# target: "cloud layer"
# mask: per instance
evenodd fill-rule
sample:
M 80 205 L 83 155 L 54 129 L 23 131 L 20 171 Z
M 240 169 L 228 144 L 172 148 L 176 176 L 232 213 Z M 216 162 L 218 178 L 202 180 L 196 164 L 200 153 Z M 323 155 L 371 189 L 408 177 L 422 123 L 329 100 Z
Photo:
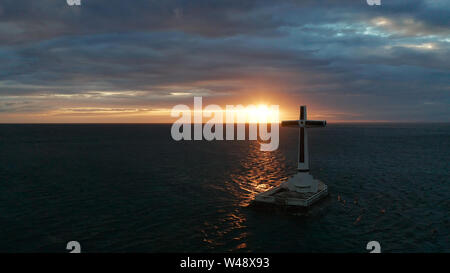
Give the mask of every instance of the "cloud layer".
M 204 0 L 154 1 L 84 0 L 81 7 L 69 7 L 64 0 L 18 1 L 0 1 L 0 122 L 55 121 L 87 121 L 94 116 L 125 116 L 121 121 L 167 121 L 167 110 L 176 104 L 190 102 L 194 94 L 204 96 L 212 103 L 252 103 L 255 99 L 281 104 L 288 116 L 294 115 L 298 104 L 313 105 L 319 115 L 335 120 L 450 121 L 450 53 L 450 2 L 436 0 L 382 1 L 382 6 L 369 6 L 363 1 L 268 1 L 262 0 L 246 1 Z

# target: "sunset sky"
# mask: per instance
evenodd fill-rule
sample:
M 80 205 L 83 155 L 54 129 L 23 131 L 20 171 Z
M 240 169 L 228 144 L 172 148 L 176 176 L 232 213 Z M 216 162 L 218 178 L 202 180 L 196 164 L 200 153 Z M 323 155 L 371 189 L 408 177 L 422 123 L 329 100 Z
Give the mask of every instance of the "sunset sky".
M 345 121 L 450 121 L 450 0 L 382 0 L 382 6 L 368 6 L 365 0 L 334 1 L 308 0 L 303 1 L 227 0 L 134 0 L 82 0 L 82 6 L 68 6 L 65 0 L 0 0 L 0 123 L 93 122 L 171 122 L 170 109 L 177 104 L 193 105 L 193 96 L 202 96 L 204 104 L 280 105 L 280 119 L 297 119 L 299 104 L 308 105 L 309 117 L 334 122 Z

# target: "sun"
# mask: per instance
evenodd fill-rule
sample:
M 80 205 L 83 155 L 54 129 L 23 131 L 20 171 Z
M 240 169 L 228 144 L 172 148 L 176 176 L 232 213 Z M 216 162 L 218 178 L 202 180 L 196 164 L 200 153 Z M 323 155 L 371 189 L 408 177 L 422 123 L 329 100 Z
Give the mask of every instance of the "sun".
M 256 106 L 249 105 L 245 110 L 244 110 L 247 117 L 247 122 L 250 123 L 279 123 L 279 112 L 278 107 L 274 107 L 273 105 L 270 107 L 264 104 L 260 104 Z

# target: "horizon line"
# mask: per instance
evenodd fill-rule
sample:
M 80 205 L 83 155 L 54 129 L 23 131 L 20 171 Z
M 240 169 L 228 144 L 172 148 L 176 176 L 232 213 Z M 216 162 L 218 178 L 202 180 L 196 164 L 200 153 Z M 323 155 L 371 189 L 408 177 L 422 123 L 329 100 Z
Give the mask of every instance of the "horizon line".
M 141 122 L 22 122 L 14 122 L 10 123 L 6 122 L 0 122 L 0 125 L 170 125 L 175 123 L 165 122 L 147 122 L 149 123 Z M 344 121 L 328 122 L 327 120 L 327 125 L 334 124 L 402 124 L 400 123 L 409 124 L 425 124 L 423 123 L 431 124 L 446 123 L 450 123 L 450 121 Z M 253 124 L 262 124 L 257 122 L 245 123 L 233 123 L 234 125 L 241 124 L 246 124 L 244 125 Z M 230 124 L 228 123 L 218 123 L 224 125 Z M 187 123 L 190 124 L 199 124 L 197 123 Z M 281 125 L 281 121 L 277 123 Z M 269 121 L 267 124 L 271 124 Z M 207 123 L 201 123 L 203 125 Z

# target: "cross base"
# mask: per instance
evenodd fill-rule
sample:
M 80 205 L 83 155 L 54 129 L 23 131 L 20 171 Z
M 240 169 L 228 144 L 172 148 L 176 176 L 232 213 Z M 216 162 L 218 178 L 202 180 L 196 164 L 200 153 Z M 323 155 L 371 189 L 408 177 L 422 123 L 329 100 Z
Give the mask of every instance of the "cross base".
M 307 172 L 298 172 L 297 174 L 291 177 L 288 181 L 281 185 L 283 187 L 289 190 L 289 191 L 303 193 L 316 193 L 318 190 L 319 181 L 313 178 L 314 177 Z
M 266 206 L 277 207 L 281 206 L 283 207 L 303 209 L 308 209 L 314 204 L 318 202 L 324 198 L 328 195 L 328 189 L 327 185 L 320 181 L 316 180 L 318 183 L 318 189 L 316 193 L 309 192 L 303 193 L 294 191 L 290 191 L 286 186 L 287 182 L 277 187 L 273 188 L 268 191 L 256 195 L 251 204 L 254 207 L 268 207 Z

